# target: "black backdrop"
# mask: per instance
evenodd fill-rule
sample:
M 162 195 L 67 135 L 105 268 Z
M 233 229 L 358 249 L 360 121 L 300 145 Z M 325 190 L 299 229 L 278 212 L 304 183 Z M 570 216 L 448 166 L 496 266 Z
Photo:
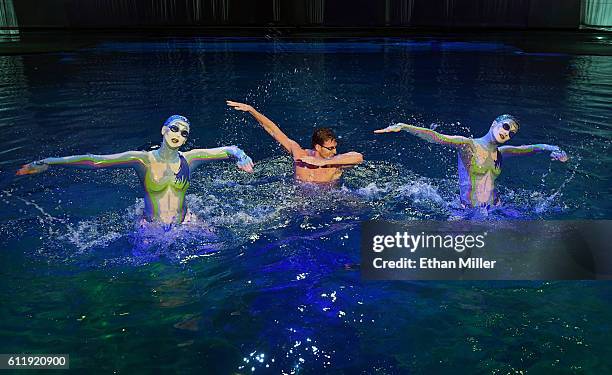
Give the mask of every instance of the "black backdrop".
M 383 26 L 501 28 L 557 28 L 578 29 L 580 22 L 580 0 L 42 0 L 1 0 L 12 1 L 20 28 L 158 28 L 212 26 L 293 26 L 364 27 Z

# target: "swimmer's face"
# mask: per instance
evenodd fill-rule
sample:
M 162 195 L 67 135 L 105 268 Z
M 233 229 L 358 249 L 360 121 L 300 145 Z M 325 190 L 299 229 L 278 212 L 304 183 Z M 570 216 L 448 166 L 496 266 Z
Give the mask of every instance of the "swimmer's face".
M 179 120 L 162 127 L 161 133 L 165 142 L 169 147 L 174 148 L 179 148 L 186 143 L 187 139 L 189 135 L 189 125 L 184 122 Z
M 327 139 L 323 144 L 323 145 L 318 144 L 314 146 L 316 150 L 322 158 L 330 158 L 336 155 L 337 153 L 337 141 L 334 139 Z
M 497 142 L 498 143 L 502 144 L 506 142 L 516 135 L 518 131 L 519 127 L 517 123 L 512 120 L 504 120 L 502 121 L 494 121 L 491 127 L 492 134 Z

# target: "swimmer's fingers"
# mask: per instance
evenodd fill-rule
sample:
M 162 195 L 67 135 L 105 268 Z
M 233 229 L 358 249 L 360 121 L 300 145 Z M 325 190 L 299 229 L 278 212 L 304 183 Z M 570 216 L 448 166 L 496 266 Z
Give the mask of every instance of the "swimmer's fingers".
M 234 109 L 247 112 L 253 109 L 252 106 L 243 103 L 227 100 L 226 102 L 228 106 L 233 107 Z
M 400 132 L 405 124 L 399 123 L 398 124 L 392 125 L 387 127 L 383 129 L 379 129 L 374 131 L 374 133 L 380 134 L 381 133 Z
M 557 160 L 563 162 L 569 161 L 568 160 L 569 158 L 565 152 L 561 150 L 556 150 L 550 153 L 550 155 L 552 160 Z
M 16 173 L 16 175 L 25 175 L 32 174 L 36 173 L 31 168 L 29 164 L 28 164 L 21 166 L 21 167 Z
M 253 170 L 254 164 L 251 158 L 247 156 L 246 157 L 238 161 L 237 164 L 238 168 L 245 171 L 249 173 L 253 173 Z
M 238 166 L 238 168 L 248 173 L 252 173 L 254 172 L 253 167 L 253 165 L 249 165 L 245 166 Z
M 23 175 L 36 174 L 41 173 L 45 171 L 49 168 L 48 164 L 45 163 L 41 161 L 34 161 L 36 162 L 29 163 L 22 166 L 16 173 L 16 175 Z

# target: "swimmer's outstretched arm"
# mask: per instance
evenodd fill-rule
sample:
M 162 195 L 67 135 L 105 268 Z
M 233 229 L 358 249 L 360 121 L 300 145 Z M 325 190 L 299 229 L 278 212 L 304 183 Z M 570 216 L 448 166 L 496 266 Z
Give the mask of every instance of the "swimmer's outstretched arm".
M 374 133 L 384 133 L 406 131 L 420 138 L 432 143 L 455 147 L 463 147 L 471 144 L 472 140 L 469 138 L 461 136 L 447 135 L 442 134 L 430 129 L 402 123 L 399 123 L 383 129 L 375 130 Z
M 182 153 L 189 165 L 191 170 L 193 171 L 203 163 L 210 160 L 219 160 L 231 158 L 235 158 L 237 163 L 238 168 L 250 173 L 253 172 L 253 163 L 251 158 L 239 148 L 235 146 L 225 146 L 227 147 L 222 147 L 210 149 L 195 149 Z
M 522 156 L 532 155 L 540 153 L 550 152 L 550 156 L 552 160 L 557 160 L 562 162 L 566 162 L 569 159 L 566 153 L 557 146 L 553 145 L 543 144 L 536 144 L 532 145 L 512 146 L 502 146 L 498 148 L 498 149 L 503 157 Z
M 285 135 L 277 125 L 265 116 L 257 111 L 251 106 L 247 104 L 227 100 L 227 105 L 237 110 L 238 110 L 250 113 L 270 135 L 284 147 L 287 151 L 293 155 L 303 151 L 299 144 Z
M 315 156 L 307 156 L 309 155 L 300 156 L 297 160 L 304 162 L 311 165 L 323 167 L 349 167 L 363 163 L 363 154 L 356 152 L 348 152 L 346 153 L 340 154 L 327 159 L 314 157 Z
M 129 151 L 121 153 L 106 155 L 95 155 L 91 154 L 62 157 L 55 157 L 47 158 L 24 165 L 17 171 L 17 175 L 34 174 L 44 172 L 51 166 L 58 166 L 76 168 L 92 169 L 105 168 L 134 168 L 145 167 L 147 158 L 146 152 L 140 151 Z

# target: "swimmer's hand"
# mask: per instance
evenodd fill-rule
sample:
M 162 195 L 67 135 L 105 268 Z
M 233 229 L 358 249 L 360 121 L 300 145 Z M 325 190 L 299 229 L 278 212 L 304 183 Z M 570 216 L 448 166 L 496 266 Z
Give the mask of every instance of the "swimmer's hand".
M 237 110 L 248 112 L 250 112 L 255 109 L 251 106 L 250 105 L 238 102 L 227 100 L 226 102 L 228 106 L 229 106 Z
M 231 147 L 229 150 L 230 154 L 237 159 L 237 167 L 242 170 L 249 173 L 253 173 L 253 167 L 254 165 L 252 159 L 242 150 L 237 147 Z
M 253 168 L 254 164 L 251 158 L 245 155 L 245 158 L 238 160 L 237 164 L 238 168 L 244 171 L 249 173 L 253 173 L 254 172 Z
M 319 158 L 312 156 L 306 155 L 296 159 L 296 160 L 313 166 L 317 166 L 320 167 L 325 166 L 329 164 L 329 160 L 323 159 L 324 158 Z
M 45 171 L 49 168 L 49 165 L 43 160 L 38 160 L 40 161 L 36 161 L 23 165 L 16 173 L 16 175 L 23 175 L 36 174 L 41 173 Z
M 373 132 L 379 134 L 382 133 L 399 132 L 404 129 L 405 126 L 409 126 L 407 124 L 401 123 L 397 123 L 397 124 L 389 126 L 383 129 L 378 129 Z
M 566 152 L 557 147 L 556 149 L 552 150 L 550 156 L 552 160 L 556 160 L 559 161 L 564 162 L 568 161 L 569 157 L 567 156 Z

